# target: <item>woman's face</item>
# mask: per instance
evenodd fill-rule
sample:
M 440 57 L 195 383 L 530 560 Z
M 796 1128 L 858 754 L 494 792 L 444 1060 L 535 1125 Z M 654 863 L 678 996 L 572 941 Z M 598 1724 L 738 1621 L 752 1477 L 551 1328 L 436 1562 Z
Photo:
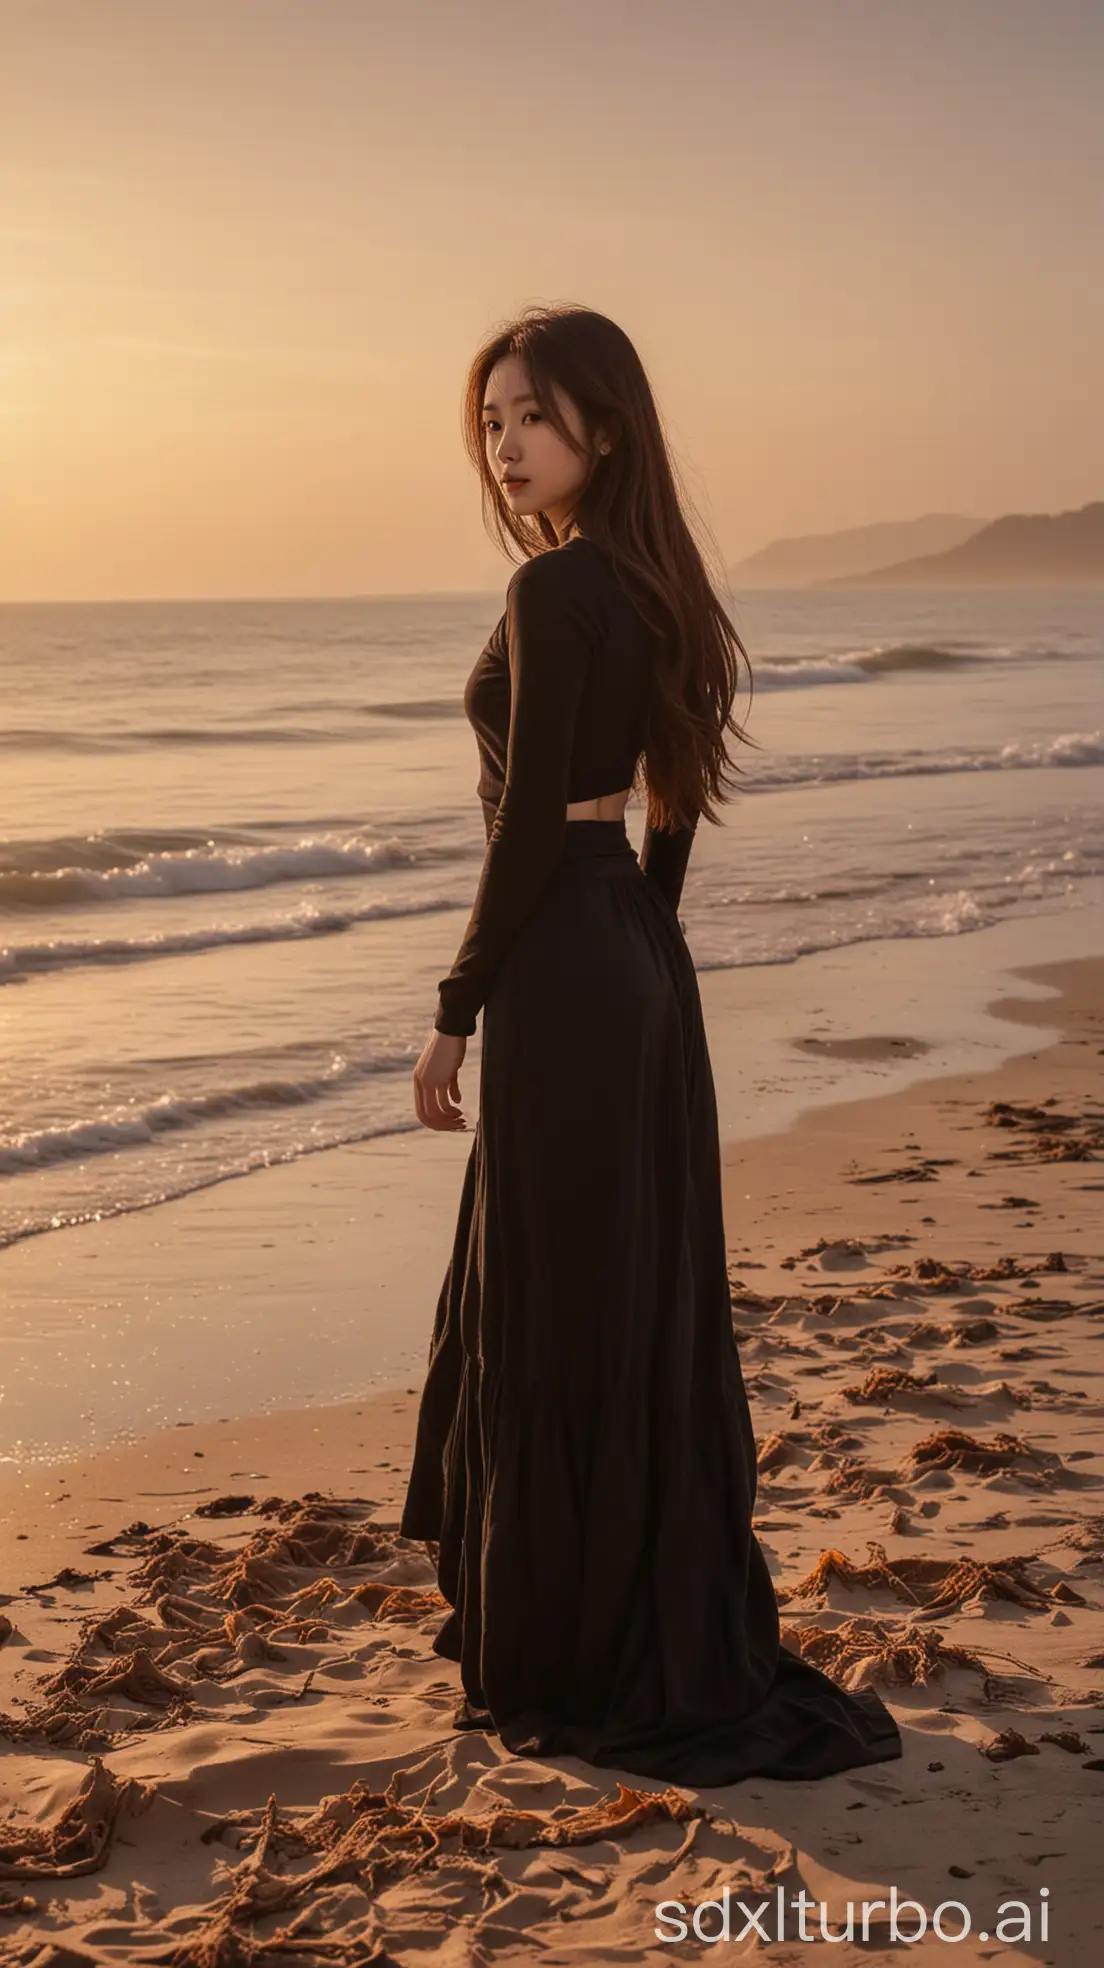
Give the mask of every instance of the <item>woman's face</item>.
M 586 477 L 587 460 L 575 454 L 542 415 L 531 392 L 530 379 L 519 357 L 504 357 L 489 375 L 484 393 L 483 426 L 487 460 L 506 506 L 519 517 L 544 513 L 561 536 Z M 586 441 L 583 421 L 574 403 L 560 390 L 555 391 L 556 403 L 568 427 L 581 444 Z

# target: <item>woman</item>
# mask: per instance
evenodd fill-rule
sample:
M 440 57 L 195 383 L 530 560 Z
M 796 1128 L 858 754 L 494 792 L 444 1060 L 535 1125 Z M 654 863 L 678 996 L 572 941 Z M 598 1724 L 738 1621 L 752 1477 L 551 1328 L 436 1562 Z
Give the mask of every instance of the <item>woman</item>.
M 897 1727 L 875 1694 L 849 1695 L 780 1646 L 775 1593 L 752 1527 L 757 1455 L 731 1320 L 716 1107 L 696 974 L 676 913 L 694 830 L 734 780 L 726 745 L 743 646 L 716 599 L 685 519 L 654 399 L 632 342 L 602 314 L 567 307 L 529 310 L 481 348 L 468 377 L 464 429 L 499 539 L 527 556 L 507 586 L 506 609 L 468 679 L 463 702 L 478 742 L 487 848 L 473 911 L 414 1077 L 416 1114 L 430 1128 L 464 1128 L 457 1071 L 482 1009 L 480 1109 L 463 1185 L 454 1247 L 439 1300 L 401 1533 L 436 1546 L 440 1588 L 451 1609 L 433 1647 L 462 1668 L 456 1727 L 488 1727 L 519 1754 L 575 1754 L 593 1763 L 690 1784 L 724 1784 L 750 1775 L 809 1778 L 900 1755 Z M 625 831 L 625 803 L 639 777 L 648 795 L 646 839 L 638 862 Z

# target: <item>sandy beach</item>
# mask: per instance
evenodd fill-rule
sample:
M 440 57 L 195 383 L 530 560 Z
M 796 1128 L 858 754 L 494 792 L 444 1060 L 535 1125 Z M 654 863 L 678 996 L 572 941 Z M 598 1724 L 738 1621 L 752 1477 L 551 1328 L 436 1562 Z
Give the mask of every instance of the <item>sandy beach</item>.
M 934 1911 L 966 1961 L 1015 1952 L 1037 1962 L 1080 1963 L 1100 1939 L 1092 1869 L 1104 1781 L 1104 1437 L 1100 1343 L 1104 1338 L 1104 959 L 1085 958 L 1028 970 L 1020 1003 L 1011 979 L 1000 1015 L 1062 1036 L 989 1071 L 937 1078 L 806 1112 L 784 1133 L 725 1143 L 724 1157 L 733 1315 L 760 1441 L 759 1531 L 778 1585 L 788 1642 L 848 1685 L 876 1684 L 894 1710 L 906 1744 L 902 1761 L 804 1786 L 757 1781 L 712 1792 L 507 1754 L 494 1736 L 451 1728 L 459 1671 L 429 1650 L 443 1613 L 429 1552 L 396 1536 L 419 1389 L 388 1389 L 354 1402 L 168 1428 L 103 1453 L 4 1476 L 0 1668 L 5 1826 L 0 1853 L 0 1961 L 40 1968 L 143 1961 L 186 1964 L 543 1960 L 554 1964 L 700 1958 L 719 1928 L 721 1889 L 730 1889 L 731 1948 L 797 1963 L 818 1932 L 820 1904 L 833 1932 L 855 1906 L 856 1938 L 837 1942 L 837 1960 L 883 1960 L 899 1952 L 880 1905 L 862 1942 L 861 1903 L 917 1900 L 929 1925 L 916 1957 L 942 1959 Z M 417 1207 L 451 1216 L 458 1163 L 434 1158 Z M 113 1237 L 154 1238 L 155 1213 L 82 1229 L 109 1264 Z M 835 1060 L 876 1058 L 910 1038 L 819 1040 Z M 916 1910 L 900 1912 L 900 1937 L 917 1932 Z

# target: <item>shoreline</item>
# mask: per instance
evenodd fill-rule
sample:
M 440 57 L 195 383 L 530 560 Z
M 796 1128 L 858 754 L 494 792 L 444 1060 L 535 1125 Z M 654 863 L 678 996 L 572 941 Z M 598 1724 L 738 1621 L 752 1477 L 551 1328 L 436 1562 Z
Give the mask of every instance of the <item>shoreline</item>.
M 956 935 L 871 938 L 811 949 L 787 961 L 708 965 L 696 969 L 711 1042 L 722 1117 L 722 1134 L 772 1134 L 812 1107 L 856 1098 L 858 1085 L 907 1086 L 912 1080 L 999 1062 L 1022 1048 L 991 1006 L 1004 978 L 1031 963 L 1041 927 L 1054 961 L 1104 955 L 1104 881 L 1089 882 L 1077 907 L 1006 917 Z M 155 1199 L 105 1206 L 69 1219 L 6 1229 L 0 1260 L 26 1243 L 179 1208 L 223 1189 L 306 1168 L 313 1159 L 356 1152 L 387 1155 L 396 1143 L 420 1140 L 426 1132 L 411 1121 L 246 1168 L 232 1169 Z M 746 1078 L 728 1029 L 755 1020 L 758 1076 Z M 852 1024 L 857 1000 L 879 1018 L 900 1031 L 838 1035 L 833 1028 Z M 479 1065 L 480 1038 L 474 1035 L 464 1064 L 470 1078 Z M 46 1182 L 51 1164 L 32 1172 L 35 1183 Z M 793 1035 L 804 1022 L 814 1022 L 814 1031 Z M 927 1036 L 918 1037 L 906 1028 L 923 1025 Z M 7 1178 L 16 1185 L 31 1178 L 24 1173 Z
M 760 1288 L 786 1286 L 788 1261 L 801 1246 L 796 1221 L 809 1212 L 828 1223 L 846 1211 L 877 1239 L 903 1230 L 921 1251 L 941 1240 L 940 1220 L 929 1208 L 931 1179 L 853 1187 L 838 1150 L 866 1149 L 875 1161 L 889 1137 L 900 1138 L 905 1162 L 923 1157 L 904 1146 L 923 1129 L 965 1128 L 959 1111 L 983 1110 L 990 1099 L 1029 1100 L 1097 1037 L 1104 1056 L 1104 956 L 1022 967 L 1008 978 L 1053 988 L 1038 998 L 1007 996 L 991 1001 L 1008 1021 L 1062 1036 L 1038 1050 L 1021 1052 L 984 1071 L 924 1077 L 899 1088 L 804 1109 L 782 1130 L 721 1142 L 727 1249 L 733 1266 L 756 1269 Z M 48 1538 L 53 1553 L 80 1536 L 73 1522 L 25 1529 L 33 1515 L 50 1519 L 69 1495 L 91 1488 L 107 1501 L 174 1502 L 186 1517 L 189 1502 L 250 1479 L 289 1489 L 309 1458 L 320 1485 L 342 1484 L 350 1474 L 369 1478 L 373 1507 L 397 1515 L 401 1497 L 394 1477 L 411 1453 L 422 1372 L 400 1374 L 370 1392 L 327 1403 L 198 1420 L 184 1419 L 96 1449 L 21 1469 L 0 1461 L 0 1575 L 11 1576 L 11 1525 L 20 1522 L 16 1538 Z M 437 1151 L 431 1193 L 421 1195 L 420 1210 L 450 1245 L 454 1226 L 448 1200 L 463 1170 L 450 1137 L 430 1135 L 429 1149 Z M 956 1224 L 956 1256 L 970 1256 L 993 1243 L 993 1219 L 975 1215 Z M 804 1156 L 816 1160 L 817 1188 L 815 1198 L 787 1179 Z M 792 1252 L 777 1255 L 774 1235 L 793 1218 Z M 390 1172 L 396 1193 L 407 1198 L 413 1186 L 401 1164 Z M 394 1244 L 405 1253 L 410 1231 L 391 1223 Z M 438 1289 L 448 1253 L 426 1266 Z M 426 1350 L 432 1321 L 432 1301 L 427 1301 Z M 989 1203 L 989 1185 L 969 1203 Z M 202 1483 L 182 1482 L 202 1473 Z
M 0 1253 L 8 1395 L 1 1410 L 0 1500 L 22 1473 L 49 1481 L 50 1472 L 139 1438 L 164 1430 L 346 1407 L 421 1382 L 437 1298 L 449 1257 L 469 1135 L 452 1136 L 417 1128 L 263 1168 L 150 1208 L 66 1227 L 18 1242 Z M 812 955 L 782 969 L 756 967 L 700 973 L 725 1166 L 743 1143 L 785 1140 L 806 1117 L 934 1083 L 959 1070 L 997 1070 L 1060 1029 L 1059 1001 L 1023 962 L 1039 921 L 1028 917 L 954 939 L 862 945 Z M 1104 911 L 1070 912 L 1049 920 L 1049 946 L 1075 962 L 1104 956 Z M 470 1050 L 461 1079 L 470 1130 L 477 1110 L 479 1049 Z M 1035 991 L 1039 1002 L 1030 1019 L 1005 1014 L 1005 1004 Z

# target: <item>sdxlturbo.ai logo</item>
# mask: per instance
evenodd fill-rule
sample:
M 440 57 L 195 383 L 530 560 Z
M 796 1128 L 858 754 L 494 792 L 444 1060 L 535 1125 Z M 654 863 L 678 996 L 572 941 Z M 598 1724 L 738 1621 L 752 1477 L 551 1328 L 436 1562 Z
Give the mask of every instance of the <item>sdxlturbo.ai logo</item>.
M 671 1943 L 688 1939 L 691 1929 L 698 1940 L 708 1943 L 745 1940 L 753 1936 L 765 1942 L 789 1940 L 834 1942 L 872 1939 L 909 1946 L 929 1934 L 929 1914 L 918 1901 L 900 1897 L 894 1884 L 889 1899 L 847 1903 L 845 1924 L 832 1923 L 826 1902 L 814 1900 L 803 1889 L 787 1901 L 785 1890 L 778 1886 L 774 1895 L 755 1904 L 732 1898 L 731 1889 L 723 1887 L 721 1898 L 696 1903 L 688 1925 L 686 1904 L 671 1899 L 656 1905 L 656 1939 Z M 977 1940 L 1020 1944 L 1048 1940 L 1049 1888 L 1041 1887 L 1036 1908 L 1026 1900 L 1005 1900 L 997 1905 L 995 1927 L 977 1931 Z M 931 1938 L 952 1944 L 964 1940 L 972 1931 L 971 1911 L 958 1899 L 939 1902 L 930 1916 Z M 706 1915 L 720 1914 L 720 1925 L 707 1926 Z M 810 1927 L 810 1916 L 818 1915 L 817 1928 Z

